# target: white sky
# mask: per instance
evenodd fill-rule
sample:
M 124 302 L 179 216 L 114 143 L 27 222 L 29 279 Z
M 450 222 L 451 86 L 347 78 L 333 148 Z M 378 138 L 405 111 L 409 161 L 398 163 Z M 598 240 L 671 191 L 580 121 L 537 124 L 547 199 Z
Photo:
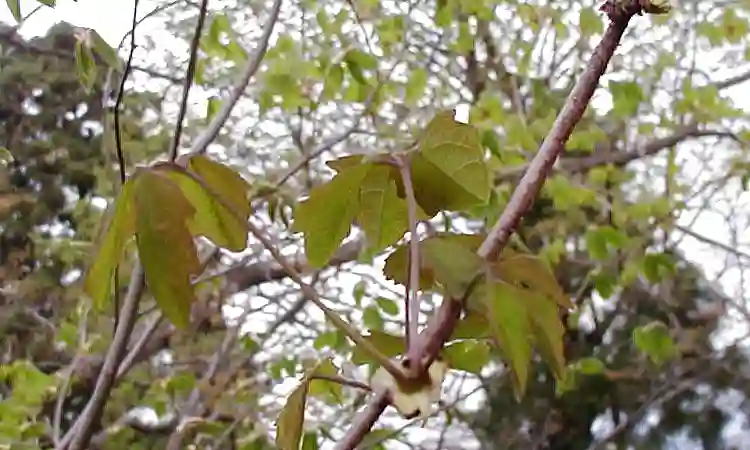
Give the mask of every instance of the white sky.
M 118 45 L 122 38 L 130 29 L 133 1 L 107 0 L 59 0 L 55 9 L 44 7 L 35 13 L 32 18 L 23 25 L 21 32 L 26 37 L 44 34 L 49 27 L 60 21 L 65 21 L 74 25 L 94 29 L 112 46 Z M 704 214 L 691 228 L 695 232 L 731 246 L 728 230 L 724 233 L 719 230 L 726 230 L 725 219 L 717 213 Z M 710 273 L 715 273 L 720 270 L 723 262 L 715 251 L 707 252 L 705 245 L 699 245 L 691 238 L 687 238 L 680 247 L 692 261 L 700 261 L 702 266 Z M 721 283 L 728 295 L 740 294 L 738 286 L 743 283 L 738 270 L 726 274 Z M 149 34 L 160 31 L 158 20 L 151 20 L 139 26 L 139 34 Z M 35 0 L 21 0 L 22 15 L 26 15 L 39 5 Z M 4 2 L 0 6 L 0 21 L 7 23 L 15 23 Z M 154 7 L 150 0 L 141 0 L 139 10 L 139 17 L 148 12 Z M 742 91 L 748 84 L 732 89 L 732 97 L 748 99 Z M 735 336 L 745 334 L 745 327 L 741 329 L 733 329 L 731 334 Z M 745 109 L 750 109 L 750 100 L 740 102 Z M 750 234 L 746 229 L 742 234 L 746 241 Z M 683 218 L 680 223 L 687 225 L 690 218 Z

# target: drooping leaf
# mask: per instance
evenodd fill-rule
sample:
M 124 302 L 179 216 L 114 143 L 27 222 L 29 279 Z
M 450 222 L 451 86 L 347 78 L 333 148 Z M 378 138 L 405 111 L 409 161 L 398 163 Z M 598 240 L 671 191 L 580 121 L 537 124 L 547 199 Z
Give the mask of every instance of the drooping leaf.
M 90 47 L 81 40 L 77 40 L 75 47 L 75 52 L 76 68 L 79 80 L 86 91 L 90 92 L 97 78 L 97 67 Z
M 187 220 L 191 234 L 195 236 L 204 236 L 218 246 L 237 252 L 245 249 L 247 240 L 247 222 L 249 215 L 249 209 L 246 205 L 247 201 L 241 203 L 237 197 L 244 197 L 243 193 L 247 192 L 247 185 L 234 186 L 229 176 L 220 177 L 216 174 L 212 174 L 210 170 L 205 170 L 210 176 L 201 178 L 174 165 L 157 165 L 154 170 L 158 170 L 171 180 L 181 189 L 183 195 L 195 209 L 195 214 Z M 226 194 L 222 196 L 229 187 L 240 190 L 235 194 Z M 207 164 L 203 169 L 214 166 Z M 195 163 L 191 159 L 190 164 Z
M 437 282 L 444 287 L 451 296 L 461 297 L 464 293 L 482 265 L 482 260 L 475 252 L 482 241 L 482 237 L 477 235 L 440 234 L 419 242 L 420 254 L 420 289 L 428 290 L 435 287 Z M 408 283 L 408 265 L 409 243 L 401 246 L 388 257 L 385 264 L 384 271 L 387 278 L 403 285 Z
M 306 371 L 297 388 L 288 396 L 285 404 L 276 421 L 277 430 L 275 442 L 280 450 L 299 450 L 301 440 L 303 436 L 305 409 L 308 395 L 318 395 L 323 394 L 336 395 L 331 389 L 331 384 L 335 384 L 325 380 L 315 379 L 316 376 L 336 375 L 338 371 L 330 359 L 325 359 Z M 338 393 L 340 393 L 340 386 L 336 384 Z
M 115 269 L 124 252 L 126 243 L 135 234 L 135 210 L 133 204 L 134 181 L 142 174 L 138 171 L 126 182 L 117 198 L 106 214 L 98 235 L 92 263 L 87 272 L 84 282 L 84 289 L 87 295 L 92 299 L 94 307 L 100 310 L 105 306 L 112 292 L 113 277 Z
M 227 205 L 233 209 L 236 214 L 244 218 L 248 218 L 252 209 L 248 198 L 248 194 L 251 188 L 250 184 L 238 173 L 229 167 L 212 160 L 202 155 L 192 155 L 189 160 L 187 169 L 200 178 L 207 186 L 211 188 L 212 193 L 218 197 Z
M 106 63 L 108 67 L 117 71 L 121 72 L 123 68 L 122 62 L 117 54 L 116 50 L 111 47 L 96 31 L 92 29 L 86 30 L 89 34 L 93 51 Z
M 21 23 L 19 22 L 23 19 L 22 18 L 20 7 L 20 0 L 6 0 L 7 5 L 12 15 L 16 21 L 17 22 Z
M 364 164 L 353 166 L 340 172 L 330 182 L 317 186 L 311 190 L 309 197 L 297 207 L 293 226 L 293 230 L 303 232 L 305 236 L 305 247 L 307 258 L 313 267 L 319 268 L 325 265 L 348 233 L 359 206 L 359 190 L 363 180 L 370 169 L 369 165 Z
M 498 278 L 513 286 L 535 292 L 553 299 L 558 305 L 570 309 L 574 308 L 570 297 L 565 294 L 552 272 L 543 259 L 533 255 L 514 252 L 506 249 L 501 256 L 500 260 L 495 264 L 493 272 Z
M 289 396 L 288 396 L 284 407 L 280 413 L 276 422 L 277 430 L 275 442 L 280 450 L 299 450 L 300 442 L 303 432 L 305 409 L 309 384 L 305 378 Z
M 518 292 L 526 303 L 537 348 L 558 379 L 564 376 L 565 362 L 563 342 L 565 329 L 560 317 L 558 304 L 553 300 L 542 295 L 519 290 Z
M 488 282 L 481 286 L 473 293 L 472 298 L 477 299 L 476 303 L 484 305 L 492 335 L 495 343 L 502 353 L 512 372 L 512 385 L 516 398 L 520 399 L 525 393 L 531 356 L 531 331 L 530 322 L 528 317 L 531 306 L 526 304 L 523 298 L 518 295 L 518 291 L 510 286 L 502 283 Z
M 193 238 L 187 225 L 197 211 L 185 196 L 179 186 L 170 178 L 155 171 L 144 171 L 135 181 L 133 192 L 136 228 L 136 241 L 141 262 L 143 266 L 148 287 L 165 316 L 177 327 L 186 327 L 189 323 L 190 311 L 194 296 L 191 278 L 199 274 L 200 266 Z
M 375 251 L 382 249 L 395 242 L 402 237 L 409 227 L 408 211 L 406 202 L 398 197 L 396 183 L 391 179 L 389 166 L 372 164 L 361 185 L 357 222 L 365 232 L 369 246 Z
M 423 132 L 419 141 L 419 152 L 411 156 L 411 170 L 417 201 L 424 211 L 432 217 L 441 210 L 464 210 L 488 201 L 491 189 L 490 177 L 488 169 L 484 161 L 484 152 L 478 131 L 470 125 L 455 121 L 452 112 L 444 112 L 435 116 Z

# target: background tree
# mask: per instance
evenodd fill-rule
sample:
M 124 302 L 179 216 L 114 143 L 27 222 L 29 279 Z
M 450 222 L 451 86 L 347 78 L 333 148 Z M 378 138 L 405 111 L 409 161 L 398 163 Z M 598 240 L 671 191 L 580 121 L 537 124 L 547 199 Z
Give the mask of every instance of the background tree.
M 585 448 L 602 440 L 628 446 L 664 448 L 685 434 L 709 449 L 730 446 L 722 425 L 745 421 L 741 407 L 745 394 L 743 335 L 745 318 L 742 240 L 747 127 L 744 100 L 728 92 L 745 81 L 746 10 L 702 2 L 682 5 L 667 17 L 635 20 L 590 109 L 568 143 L 565 155 L 518 234 L 525 243 L 555 265 L 557 278 L 579 308 L 569 316 L 566 351 L 576 383 L 555 387 L 546 364 L 538 364 L 523 403 L 515 405 L 506 372 L 483 343 L 454 348 L 451 361 L 461 369 L 449 375 L 443 407 L 421 428 L 390 413 L 370 439 L 390 438 L 383 443 L 415 442 L 425 448 L 454 448 L 475 439 L 489 448 Z M 497 183 L 489 204 L 467 214 L 440 214 L 431 222 L 437 230 L 478 231 L 495 222 L 530 157 L 536 152 L 605 25 L 594 4 L 561 2 L 358 2 L 284 2 L 268 54 L 233 113 L 208 154 L 239 168 L 260 195 L 253 218 L 334 310 L 363 329 L 396 332 L 402 328 L 402 289 L 385 280 L 378 269 L 384 255 L 373 255 L 359 232 L 343 245 L 327 269 L 312 270 L 302 252 L 302 238 L 288 227 L 300 199 L 332 174 L 324 162 L 340 155 L 402 148 L 436 112 L 467 103 L 471 123 L 479 128 Z M 102 118 L 104 67 L 91 94 L 79 88 L 74 58 L 75 36 L 65 45 L 30 53 L 39 40 L 3 46 L 19 76 L 3 67 L 3 105 L 14 105 L 3 136 L 15 159 L 6 172 L 30 180 L 4 195 L 18 214 L 3 213 L 3 238 L 13 231 L 35 243 L 33 257 L 22 251 L 26 267 L 3 276 L 3 305 L 20 305 L 47 320 L 8 333 L 5 367 L 38 383 L 10 381 L 3 415 L 8 441 L 21 442 L 54 435 L 56 413 L 64 435 L 70 423 L 57 405 L 76 414 L 90 395 L 111 336 L 112 319 L 91 311 L 81 320 L 80 281 L 66 282 L 64 276 L 81 270 L 86 262 L 76 243 L 90 241 L 100 212 L 87 197 L 112 198 L 117 182 L 110 114 Z M 147 302 L 130 346 L 133 363 L 115 387 L 93 441 L 98 445 L 161 448 L 174 436 L 202 447 L 265 445 L 255 437 L 268 436 L 291 381 L 309 361 L 330 355 L 353 376 L 364 368 L 346 367 L 355 349 L 318 312 L 281 268 L 252 237 L 244 253 L 210 252 L 208 281 L 200 289 L 189 332 L 174 330 Z M 184 140 L 195 146 L 233 83 L 256 55 L 272 5 L 212 1 L 201 42 L 193 96 L 209 95 L 206 108 L 188 111 Z M 136 53 L 137 82 L 164 88 L 163 98 L 137 94 L 128 83 L 123 111 L 127 164 L 151 160 L 168 147 L 180 85 L 188 59 L 185 52 L 143 42 Z M 339 439 L 364 398 L 346 390 L 338 397 L 323 396 L 307 405 L 308 444 L 326 447 Z M 189 44 L 195 29 L 196 3 L 162 3 L 153 18 Z M 36 406 L 45 387 L 68 384 L 33 414 L 33 433 L 4 417 L 22 405 Z M 713 209 L 727 217 L 725 231 L 709 238 L 697 231 L 704 222 Z M 32 337 L 48 353 L 56 340 L 70 343 L 53 357 L 16 345 Z M 127 415 L 133 406 L 152 406 L 163 420 L 150 422 Z M 696 240 L 711 248 L 716 262 L 695 267 Z M 175 425 L 195 414 L 206 418 L 206 425 L 182 435 Z M 680 352 L 660 343 L 655 319 L 665 323 Z M 25 112 L 36 88 L 46 94 L 39 115 Z M 219 310 L 230 324 L 246 319 L 242 339 L 222 322 Z M 106 132 L 80 133 L 83 121 L 99 122 Z M 67 187 L 80 198 L 60 200 Z M 66 118 L 87 104 L 83 117 Z M 61 65 L 57 75 L 41 62 Z M 428 312 L 440 301 L 422 301 Z M 61 375 L 46 379 L 34 370 Z M 147 363 L 157 353 L 162 364 Z M 10 283 L 30 271 L 22 283 Z

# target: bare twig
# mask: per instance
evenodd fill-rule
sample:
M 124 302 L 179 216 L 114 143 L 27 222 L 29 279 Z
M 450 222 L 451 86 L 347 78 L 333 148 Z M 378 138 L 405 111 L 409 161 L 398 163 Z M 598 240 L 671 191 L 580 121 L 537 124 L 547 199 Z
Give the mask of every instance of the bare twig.
M 196 154 L 201 154 L 205 153 L 208 147 L 214 140 L 226 122 L 232 110 L 244 92 L 249 82 L 259 68 L 268 48 L 268 44 L 281 10 L 282 0 L 275 0 L 259 41 L 256 45 L 254 53 L 249 56 L 245 67 L 240 76 L 233 86 L 228 99 L 223 103 L 206 130 L 195 142 L 191 149 L 191 153 Z
M 190 46 L 190 54 L 187 71 L 183 86 L 183 92 L 181 102 L 170 151 L 170 160 L 174 161 L 178 156 L 180 140 L 185 116 L 187 111 L 187 105 L 190 89 L 194 81 L 195 69 L 197 62 L 197 54 L 207 11 L 208 0 L 202 0 L 196 26 Z
M 403 181 L 406 198 L 410 233 L 409 250 L 409 278 L 406 295 L 405 313 L 407 325 L 405 333 L 407 354 L 410 360 L 416 356 L 418 334 L 419 314 L 420 310 L 418 293 L 419 289 L 419 274 L 420 264 L 417 210 L 417 203 L 410 171 L 410 163 L 405 157 L 397 160 L 398 167 Z
M 145 286 L 145 279 L 142 265 L 139 263 L 134 266 L 129 288 L 120 313 L 121 321 L 115 332 L 115 338 L 110 346 L 103 366 L 91 397 L 86 407 L 74 425 L 68 432 L 56 450 L 83 450 L 87 447 L 92 435 L 94 422 L 100 417 L 116 377 L 119 366 L 124 354 L 137 317 L 137 307 Z
M 595 50 L 583 74 L 572 90 L 554 124 L 520 182 L 502 215 L 478 250 L 478 255 L 489 261 L 496 260 L 523 215 L 534 201 L 557 158 L 563 150 L 565 143 L 587 107 L 590 100 L 632 16 L 640 11 L 639 1 L 631 0 L 627 2 L 620 2 L 617 11 L 609 12 L 610 24 L 601 41 Z M 412 362 L 416 371 L 418 363 L 422 363 L 418 373 L 424 373 L 451 334 L 457 323 L 462 310 L 462 305 L 460 299 L 446 298 L 424 332 L 420 335 L 418 359 Z M 368 432 L 387 406 L 387 393 L 382 392 L 376 395 L 366 409 L 362 411 L 336 449 L 352 450 Z

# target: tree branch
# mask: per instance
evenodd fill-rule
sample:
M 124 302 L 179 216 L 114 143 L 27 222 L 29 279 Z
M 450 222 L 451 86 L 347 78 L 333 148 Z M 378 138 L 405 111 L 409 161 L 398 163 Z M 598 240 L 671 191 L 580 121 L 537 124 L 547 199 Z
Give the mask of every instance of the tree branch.
M 585 70 L 568 97 L 553 126 L 520 182 L 503 213 L 477 252 L 483 258 L 489 261 L 496 260 L 523 215 L 534 201 L 557 158 L 563 151 L 565 143 L 583 114 L 631 18 L 641 10 L 638 0 L 618 1 L 618 9 L 609 13 L 610 24 L 601 41 L 595 50 Z M 419 346 L 420 360 L 412 362 L 425 364 L 420 369 L 424 372 L 452 333 L 460 317 L 462 306 L 460 299 L 447 298 L 443 302 L 426 330 L 420 335 Z M 369 431 L 387 406 L 387 393 L 379 393 L 359 416 L 336 448 L 343 450 L 353 449 Z

